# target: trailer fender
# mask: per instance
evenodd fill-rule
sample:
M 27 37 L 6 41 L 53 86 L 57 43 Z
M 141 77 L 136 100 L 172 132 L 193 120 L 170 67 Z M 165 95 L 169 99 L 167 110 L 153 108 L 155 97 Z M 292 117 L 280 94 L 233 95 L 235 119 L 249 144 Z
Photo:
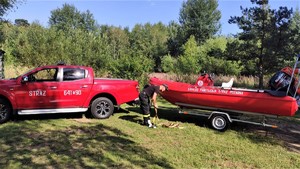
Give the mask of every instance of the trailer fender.
M 232 123 L 232 119 L 230 117 L 228 113 L 222 112 L 214 111 L 209 115 L 208 119 L 211 119 L 209 118 L 214 117 L 212 116 L 216 114 L 225 115 L 230 123 Z

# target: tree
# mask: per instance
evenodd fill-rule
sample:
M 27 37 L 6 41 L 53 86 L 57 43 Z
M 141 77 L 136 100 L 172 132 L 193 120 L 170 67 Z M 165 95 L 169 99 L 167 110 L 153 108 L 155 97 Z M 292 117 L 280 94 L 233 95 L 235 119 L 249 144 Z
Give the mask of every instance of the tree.
M 243 50 L 244 45 L 244 41 L 237 39 L 239 38 L 235 38 L 231 37 L 233 38 L 229 38 L 226 46 L 226 50 L 224 54 L 224 57 L 226 57 L 226 60 L 230 60 L 239 61 L 242 63 L 243 68 L 240 73 L 242 75 L 251 76 L 255 76 L 257 72 L 256 68 L 255 59 L 251 58 L 250 58 L 246 55 L 248 54 L 247 51 Z
M 221 14 L 219 10 L 217 10 L 218 5 L 218 1 L 216 0 L 188 0 L 183 2 L 182 7 L 180 11 L 179 21 L 181 25 L 184 32 L 184 34 L 185 40 L 189 39 L 189 37 L 193 34 L 198 44 L 202 43 L 207 39 L 211 38 L 214 34 L 216 34 L 220 27 L 220 25 L 219 21 L 221 17 Z
M 119 59 L 121 56 L 128 55 L 130 50 L 130 45 L 128 32 L 124 30 L 121 27 L 107 26 L 103 29 L 104 27 L 101 28 L 104 30 L 101 30 L 102 36 L 106 37 L 109 49 L 110 52 L 109 52 L 113 59 Z
M 179 72 L 183 74 L 198 74 L 202 68 L 203 65 L 199 64 L 199 46 L 198 46 L 194 36 L 192 35 L 190 38 L 183 46 L 184 51 L 182 55 L 178 57 L 177 66 Z
M 288 57 L 286 53 L 288 45 L 288 33 L 290 21 L 292 10 L 285 7 L 281 7 L 277 10 L 271 10 L 268 4 L 268 0 L 251 0 L 252 3 L 258 5 L 250 8 L 241 8 L 242 12 L 242 16 L 234 16 L 229 19 L 229 23 L 236 24 L 244 31 L 238 34 L 239 39 L 245 41 L 241 45 L 239 50 L 244 50 L 247 54 L 247 60 L 254 60 L 258 71 L 259 81 L 259 88 L 263 88 L 263 79 L 265 73 L 272 72 L 276 69 L 278 70 L 279 64 L 281 62 Z
M 295 12 L 291 21 L 290 32 L 291 33 L 290 40 L 291 50 L 291 55 L 298 54 L 300 54 L 300 12 L 298 7 Z
M 214 73 L 220 75 L 240 75 L 241 71 L 243 68 L 240 61 L 235 59 L 236 58 L 230 58 L 226 56 L 226 50 L 228 42 L 228 38 L 220 36 L 221 37 L 217 37 L 206 40 L 199 48 L 200 49 L 199 60 L 199 64 L 202 65 L 202 72 Z
M 0 3 L 0 20 L 4 19 L 2 18 L 5 13 L 9 10 L 13 8 L 14 4 L 15 6 L 17 2 L 18 4 L 18 0 L 1 0 Z
M 183 29 L 182 29 L 180 24 L 176 23 L 175 21 L 171 21 L 168 26 L 168 34 L 169 34 L 167 42 L 168 50 L 171 56 L 178 57 L 182 52 L 181 48 L 182 44 L 184 44 Z
M 29 24 L 28 20 L 24 19 L 15 19 L 15 25 L 18 26 L 28 26 L 31 24 Z
M 49 23 L 51 27 L 55 27 L 59 30 L 67 31 L 70 29 L 80 29 L 86 31 L 94 31 L 96 28 L 96 22 L 89 10 L 86 11 L 81 13 L 80 11 L 76 9 L 74 5 L 64 4 L 62 8 L 54 9 L 56 10 L 51 11 L 51 15 L 49 19 Z
M 137 24 L 133 29 L 130 34 L 131 50 L 140 55 L 151 58 L 155 61 L 155 68 L 160 69 L 161 65 L 160 65 L 162 57 L 168 53 L 167 49 L 168 31 L 167 27 L 160 22 L 156 24 L 145 23 L 147 24 L 143 25 Z
M 163 57 L 162 60 L 161 67 L 162 65 L 162 71 L 165 72 L 175 72 L 175 69 L 177 62 L 176 58 L 175 58 L 170 55 L 167 55 Z
M 9 10 L 13 8 L 16 4 L 21 2 L 22 1 L 14 0 L 1 0 L 0 3 L 0 42 L 3 42 L 4 41 L 4 37 L 3 36 L 4 32 L 2 32 L 3 23 L 7 23 L 8 21 L 3 19 L 3 15 Z

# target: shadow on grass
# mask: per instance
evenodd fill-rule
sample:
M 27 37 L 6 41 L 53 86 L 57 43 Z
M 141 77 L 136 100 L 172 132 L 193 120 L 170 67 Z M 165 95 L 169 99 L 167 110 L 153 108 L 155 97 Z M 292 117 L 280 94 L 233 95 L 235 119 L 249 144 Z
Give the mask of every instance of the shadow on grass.
M 239 123 L 235 122 L 230 125 L 230 129 L 239 133 L 238 137 L 249 139 L 251 141 L 256 144 L 261 144 L 267 143 L 269 144 L 283 146 L 288 149 L 292 151 L 299 152 L 300 154 L 300 124 L 299 127 L 294 126 L 293 124 L 279 119 L 275 121 L 271 121 L 271 125 L 273 122 L 280 127 L 275 129 L 267 127 L 254 125 L 253 124 Z M 206 117 L 197 116 L 193 115 L 189 115 L 179 114 L 177 108 L 171 105 L 166 105 L 165 107 L 161 106 L 158 110 L 158 114 L 159 118 L 174 122 L 191 123 L 195 124 L 201 127 L 210 127 L 209 123 Z M 127 110 L 131 111 L 136 112 L 141 114 L 140 118 L 136 115 L 130 115 L 122 116 L 119 118 L 126 120 L 137 123 L 141 118 L 142 120 L 142 115 L 139 107 L 131 107 Z M 293 121 L 300 119 L 300 114 L 299 112 L 293 117 Z M 222 135 L 226 133 L 216 131 L 215 134 Z M 151 115 L 153 118 L 155 114 L 153 109 L 151 109 Z M 163 99 L 162 103 L 166 104 Z
M 91 114 L 88 112 L 82 112 L 78 113 L 62 113 L 48 114 L 30 115 L 14 115 L 12 118 L 13 121 L 17 121 L 32 120 L 41 120 L 58 119 L 68 119 L 77 118 L 81 118 L 84 116 L 86 116 L 88 118 L 93 118 Z M 120 108 L 119 109 L 115 108 L 113 113 L 112 116 L 117 113 L 129 113 L 128 110 L 127 110 Z
M 13 123 L 0 128 L 1 137 L 0 144 L 0 168 L 86 168 L 174 168 L 169 164 L 167 159 L 161 158 L 156 156 L 130 139 L 130 137 L 117 129 L 100 124 L 93 126 L 72 126 L 62 129 L 48 130 L 41 132 L 31 128 L 34 128 L 33 124 L 36 124 L 36 129 L 40 127 L 38 123 L 30 123 L 24 122 L 17 125 Z
M 192 123 L 199 126 L 204 127 L 207 125 L 204 117 L 188 115 L 179 114 L 177 109 L 176 108 L 164 107 L 160 106 L 158 110 L 158 115 L 159 119 L 163 119 L 169 121 L 187 123 Z M 128 115 L 120 116 L 121 119 L 130 121 L 135 123 L 139 123 L 141 121 L 142 117 L 142 114 L 140 108 L 138 107 L 131 107 L 127 109 L 130 111 L 136 112 L 140 114 L 141 114 L 140 116 L 134 115 Z M 154 109 L 151 109 L 151 117 L 154 117 L 155 115 Z

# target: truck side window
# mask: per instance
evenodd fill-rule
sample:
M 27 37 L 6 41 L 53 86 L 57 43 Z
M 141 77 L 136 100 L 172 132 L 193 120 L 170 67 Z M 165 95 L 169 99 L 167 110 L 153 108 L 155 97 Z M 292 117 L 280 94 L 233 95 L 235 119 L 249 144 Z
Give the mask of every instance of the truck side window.
M 63 71 L 63 81 L 69 81 L 83 79 L 85 78 L 86 74 L 85 75 L 85 71 L 84 69 L 76 68 L 64 68 Z
M 56 81 L 57 79 L 57 73 L 59 71 L 55 68 L 50 68 L 48 69 L 44 69 L 29 75 L 28 77 L 29 81 L 30 82 L 37 82 L 52 81 Z

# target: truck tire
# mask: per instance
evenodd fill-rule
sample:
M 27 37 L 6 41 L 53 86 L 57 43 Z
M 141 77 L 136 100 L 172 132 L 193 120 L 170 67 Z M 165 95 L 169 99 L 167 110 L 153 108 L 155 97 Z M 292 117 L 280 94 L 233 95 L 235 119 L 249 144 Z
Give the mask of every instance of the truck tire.
M 111 100 L 105 97 L 100 97 L 96 99 L 92 102 L 91 109 L 91 113 L 93 117 L 99 119 L 103 119 L 107 118 L 111 116 L 114 110 L 114 106 Z
M 226 131 L 230 124 L 228 119 L 225 115 L 219 114 L 214 114 L 210 119 L 210 123 L 212 128 L 218 131 L 222 131 L 220 132 Z
M 9 103 L 5 100 L 0 98 L 0 124 L 2 124 L 6 122 L 10 119 L 10 117 L 12 114 L 12 109 Z

